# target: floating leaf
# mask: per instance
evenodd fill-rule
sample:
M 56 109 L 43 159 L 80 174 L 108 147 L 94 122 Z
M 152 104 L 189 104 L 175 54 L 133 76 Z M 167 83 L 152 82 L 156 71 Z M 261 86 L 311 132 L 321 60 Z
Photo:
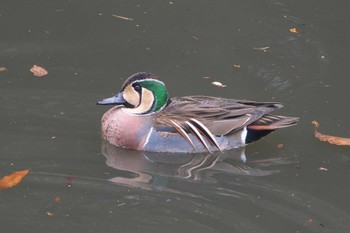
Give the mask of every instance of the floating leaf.
M 5 189 L 11 188 L 19 184 L 24 177 L 29 173 L 29 170 L 24 170 L 22 171 L 18 171 L 11 174 L 0 179 L 0 190 Z
M 199 39 L 199 38 L 193 35 L 192 34 L 192 38 L 198 41 Z
M 315 120 L 311 122 L 312 124 L 312 126 L 313 124 L 315 128 L 317 128 L 321 125 Z
M 50 211 L 47 211 L 46 214 L 50 217 L 54 216 L 54 212 Z
M 338 145 L 346 146 L 350 146 L 350 138 L 347 138 L 335 136 L 323 134 L 315 130 L 315 137 L 319 139 L 321 141 L 325 141 L 331 144 Z
M 112 16 L 117 18 L 120 19 L 129 21 L 133 21 L 135 19 L 127 17 L 114 14 L 112 14 Z
M 290 28 L 289 31 L 293 33 L 299 33 L 300 32 L 298 28 L 292 27 L 294 28 Z
M 321 133 L 315 129 L 315 134 L 314 132 L 315 137 L 319 139 L 320 141 L 324 141 L 329 143 L 331 144 L 345 146 L 350 146 L 350 138 L 341 137 L 324 134 Z M 319 123 L 317 121 L 313 121 L 312 124 L 317 128 L 319 127 Z
M 5 67 L 0 67 L 0 72 L 7 71 L 7 68 Z
M 227 85 L 222 84 L 222 83 L 217 81 L 213 81 L 212 84 L 219 87 L 226 87 Z
M 33 76 L 42 77 L 48 74 L 48 72 L 42 67 L 36 65 L 32 65 L 34 66 L 29 70 L 35 75 Z
M 266 47 L 256 47 L 253 49 L 266 52 L 268 48 L 269 49 L 271 47 L 268 46 L 264 46 Z
M 241 65 L 239 64 L 233 64 L 234 68 L 238 68 L 236 69 L 241 68 Z

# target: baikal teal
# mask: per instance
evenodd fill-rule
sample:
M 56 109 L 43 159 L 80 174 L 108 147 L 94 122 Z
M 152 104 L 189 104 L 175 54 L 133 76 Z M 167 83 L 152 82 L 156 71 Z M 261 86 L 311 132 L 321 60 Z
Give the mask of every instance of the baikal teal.
M 137 150 L 157 152 L 192 153 L 223 151 L 240 147 L 257 140 L 277 129 L 294 125 L 298 122 L 298 117 L 289 117 L 269 114 L 274 110 L 281 108 L 282 104 L 275 102 L 259 102 L 207 96 L 190 96 L 169 98 L 165 85 L 153 73 L 140 72 L 129 77 L 123 85 L 120 92 L 114 96 L 97 102 L 102 105 L 116 105 L 104 114 L 101 121 L 102 137 L 115 146 Z

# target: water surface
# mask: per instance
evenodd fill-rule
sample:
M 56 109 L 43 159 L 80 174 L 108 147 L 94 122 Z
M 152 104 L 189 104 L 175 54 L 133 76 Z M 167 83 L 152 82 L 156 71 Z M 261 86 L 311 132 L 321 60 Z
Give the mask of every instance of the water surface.
M 0 143 L 0 177 L 19 170 L 30 169 L 30 173 L 18 187 L 0 191 L 1 232 L 270 232 L 349 232 L 350 227 L 349 148 L 326 144 L 314 138 L 311 120 L 320 121 L 322 132 L 347 137 L 350 131 L 348 100 L 349 49 L 347 28 L 350 20 L 346 1 L 331 2 L 327 1 L 206 1 L 79 1 L 3 1 L 0 5 L 0 66 L 8 69 L 0 73 Z M 170 96 L 177 96 L 198 94 L 266 101 L 280 101 L 286 106 L 277 113 L 301 117 L 297 127 L 280 130 L 243 149 L 214 154 L 181 155 L 144 153 L 119 149 L 102 142 L 99 129 L 101 116 L 109 107 L 94 105 L 97 101 L 118 91 L 125 78 L 138 71 L 150 71 L 158 74 L 167 85 Z M 50 72 L 46 77 L 34 77 L 29 70 L 34 64 L 44 67 Z M 220 81 L 228 87 L 222 88 L 211 85 L 211 81 Z

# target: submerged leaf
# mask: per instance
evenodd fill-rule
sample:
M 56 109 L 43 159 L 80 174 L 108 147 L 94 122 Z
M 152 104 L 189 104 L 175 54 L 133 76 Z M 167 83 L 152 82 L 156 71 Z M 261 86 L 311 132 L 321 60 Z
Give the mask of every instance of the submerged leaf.
M 61 198 L 58 196 L 54 198 L 54 202 L 59 203 L 61 202 Z
M 22 171 L 18 171 L 11 174 L 0 179 L 0 190 L 5 189 L 7 189 L 15 186 L 19 184 L 24 177 L 29 173 L 29 170 L 24 170 Z

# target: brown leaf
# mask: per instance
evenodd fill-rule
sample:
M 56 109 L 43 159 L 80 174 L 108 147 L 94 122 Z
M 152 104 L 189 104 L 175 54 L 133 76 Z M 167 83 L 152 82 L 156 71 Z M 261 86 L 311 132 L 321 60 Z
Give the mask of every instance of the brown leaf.
M 58 196 L 54 198 L 54 202 L 59 203 L 61 202 L 61 198 Z
M 35 75 L 33 76 L 42 77 L 48 74 L 48 72 L 42 67 L 36 65 L 32 65 L 34 66 L 29 70 Z
M 54 216 L 54 212 L 50 211 L 47 211 L 46 214 L 50 217 Z
M 347 138 L 335 136 L 323 134 L 315 130 L 315 134 L 314 132 L 315 137 L 319 139 L 320 141 L 324 141 L 329 143 L 331 144 L 345 146 L 350 146 L 350 138 Z
M 320 125 L 317 121 L 312 121 L 312 123 L 315 127 L 315 131 L 314 133 L 315 137 L 319 139 L 320 141 L 324 141 L 329 143 L 331 144 L 345 146 L 350 146 L 350 138 L 347 138 L 335 136 L 324 134 L 323 134 L 316 130 Z
M 299 29 L 294 27 L 292 28 L 290 28 L 289 31 L 293 33 L 300 33 Z
M 0 190 L 5 189 L 7 189 L 15 186 L 19 184 L 24 177 L 29 173 L 29 170 L 24 170 L 22 171 L 18 171 L 11 174 L 0 179 Z
M 312 123 L 312 126 L 313 124 L 315 128 L 317 128 L 321 125 L 315 120 L 314 120 L 310 123 Z

